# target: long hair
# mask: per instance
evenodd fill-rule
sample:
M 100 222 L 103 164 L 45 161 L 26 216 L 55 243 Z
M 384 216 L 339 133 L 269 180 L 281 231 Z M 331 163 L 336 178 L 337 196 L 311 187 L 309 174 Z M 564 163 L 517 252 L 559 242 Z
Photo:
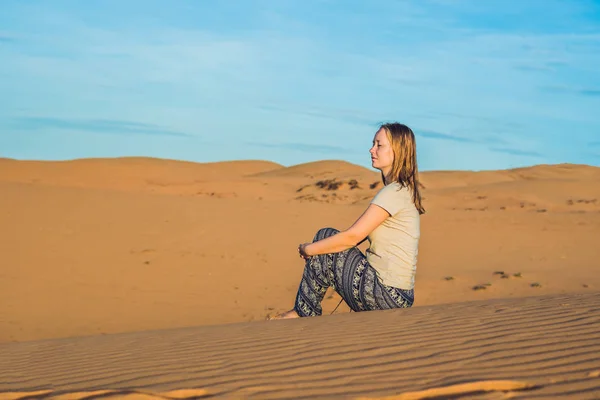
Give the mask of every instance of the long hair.
M 392 166 L 389 177 L 390 180 L 397 181 L 401 187 L 406 187 L 411 191 L 413 198 L 413 202 L 420 214 L 424 214 L 425 210 L 422 204 L 422 200 L 419 187 L 419 182 L 416 152 L 416 141 L 414 133 L 408 126 L 398 123 L 387 123 L 381 125 L 379 129 L 384 129 L 391 144 L 394 156 L 394 160 Z M 382 179 L 385 186 L 386 180 L 382 172 Z

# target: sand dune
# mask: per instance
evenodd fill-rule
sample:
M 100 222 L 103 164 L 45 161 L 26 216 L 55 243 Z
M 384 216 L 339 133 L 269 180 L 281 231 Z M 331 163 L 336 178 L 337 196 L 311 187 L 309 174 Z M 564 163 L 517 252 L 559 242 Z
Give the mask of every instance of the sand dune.
M 378 173 L 360 166 L 344 161 L 328 160 L 324 160 L 275 169 L 268 171 L 256 173 L 254 176 L 279 178 L 293 178 L 326 179 L 339 178 L 337 179 L 367 177 L 370 179 L 378 177 Z
M 296 244 L 310 241 L 319 228 L 329 226 L 345 230 L 359 215 L 380 186 L 377 172 L 341 161 L 323 161 L 288 167 L 265 161 L 242 161 L 204 164 L 144 158 L 126 158 L 49 162 L 0 160 L 0 252 L 0 342 L 29 340 L 260 320 L 291 307 L 303 265 L 296 252 Z M 600 290 L 596 241 L 600 234 L 600 168 L 575 165 L 554 165 L 502 171 L 466 172 L 424 172 L 422 176 L 427 213 L 423 216 L 415 307 L 460 301 Z M 325 311 L 331 311 L 340 301 L 334 292 L 325 299 Z M 343 303 L 338 312 L 348 311 Z
M 450 398 L 503 399 L 594 399 L 600 397 L 600 292 L 584 294 L 552 295 L 535 297 L 458 303 L 378 312 L 354 313 L 307 319 L 248 323 L 5 344 L 0 345 L 1 399 L 124 399 L 274 398 L 446 399 Z
M 310 241 L 318 229 L 327 226 L 345 229 L 357 218 L 381 185 L 378 172 L 340 161 L 323 161 L 288 167 L 260 160 L 202 164 L 145 158 L 126 158 L 43 162 L 0 159 L 0 399 L 80 399 L 320 398 L 409 399 L 600 398 L 600 280 L 597 245 L 600 229 L 600 168 L 577 165 L 545 165 L 501 171 L 422 172 L 424 203 L 415 303 L 412 309 L 352 314 L 343 303 L 331 317 L 340 299 L 331 291 L 324 301 L 324 318 L 264 322 L 265 316 L 291 308 L 303 265 L 296 252 L 297 244 Z
M 208 183 L 234 182 L 247 175 L 282 168 L 279 164 L 263 161 L 237 161 L 200 164 L 180 161 L 146 158 L 129 157 L 112 159 L 83 159 L 55 162 L 0 160 L 0 182 L 13 182 L 52 186 L 106 189 L 135 192 L 144 192 L 188 195 L 201 193 Z

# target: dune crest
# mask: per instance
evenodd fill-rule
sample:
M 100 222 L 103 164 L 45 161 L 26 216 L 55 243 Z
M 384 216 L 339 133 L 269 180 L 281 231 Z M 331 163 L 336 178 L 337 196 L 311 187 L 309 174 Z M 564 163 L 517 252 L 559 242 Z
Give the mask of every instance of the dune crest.
M 363 175 L 373 176 L 379 174 L 375 171 L 346 161 L 338 160 L 324 160 L 294 165 L 252 175 L 255 176 L 266 177 L 287 178 L 291 177 L 302 178 L 312 178 L 326 179 L 335 177 L 342 178 L 355 177 Z
M 133 191 L 158 189 L 170 186 L 181 189 L 206 182 L 236 180 L 248 175 L 280 168 L 279 164 L 267 161 L 233 161 L 202 163 L 143 157 L 114 158 L 80 159 L 63 161 L 28 161 L 0 160 L 0 182 L 15 182 L 56 186 L 109 189 Z

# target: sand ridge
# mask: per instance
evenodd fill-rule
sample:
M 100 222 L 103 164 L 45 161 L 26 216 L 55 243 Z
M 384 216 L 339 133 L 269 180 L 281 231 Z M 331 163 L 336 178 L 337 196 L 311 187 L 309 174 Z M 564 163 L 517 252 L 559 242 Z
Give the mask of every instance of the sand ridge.
M 18 343 L 0 344 L 2 356 L 0 363 L 0 390 L 4 395 L 49 390 L 31 398 L 80 398 L 87 393 L 100 391 L 97 398 L 109 398 L 115 393 L 169 398 L 167 393 L 177 390 L 191 390 L 191 396 L 223 398 L 341 398 L 422 399 L 441 398 L 592 399 L 600 396 L 598 373 L 600 345 L 600 291 L 586 294 L 549 295 L 524 298 L 467 302 L 388 311 L 344 314 L 317 318 L 235 324 Z
M 218 397 L 202 389 L 182 389 L 165 392 L 147 392 L 136 390 L 104 390 L 56 393 L 51 390 L 44 390 L 29 392 L 12 392 L 0 393 L 0 400 L 33 400 L 37 399 L 58 400 L 124 399 L 129 400 L 168 400 L 183 399 L 188 400 Z M 413 392 L 406 392 L 399 395 L 380 397 L 358 397 L 357 400 L 419 400 L 447 398 L 464 398 L 471 395 L 489 392 L 513 393 L 516 391 L 533 390 L 539 387 L 525 382 L 513 381 L 484 381 L 459 384 Z
M 205 390 L 201 389 L 181 389 L 164 392 L 147 392 L 136 390 L 102 390 L 60 393 L 55 393 L 51 390 L 44 390 L 28 392 L 12 392 L 0 393 L 0 400 L 33 400 L 37 399 L 60 400 L 86 400 L 97 399 L 110 400 L 114 399 L 139 400 L 174 400 L 179 399 L 190 400 L 204 398 L 211 396 Z

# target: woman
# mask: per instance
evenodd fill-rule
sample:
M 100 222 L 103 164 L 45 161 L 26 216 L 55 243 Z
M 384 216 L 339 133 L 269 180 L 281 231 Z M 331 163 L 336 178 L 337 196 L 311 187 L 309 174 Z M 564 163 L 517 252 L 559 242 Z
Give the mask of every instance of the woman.
M 299 256 L 306 260 L 302 279 L 297 294 L 294 308 L 270 319 L 282 319 L 322 315 L 321 302 L 329 286 L 333 286 L 353 311 L 364 311 L 411 307 L 414 301 L 414 283 L 420 234 L 420 215 L 424 213 L 419 188 L 415 135 L 409 127 L 398 123 L 383 124 L 375 135 L 370 152 L 373 167 L 380 170 L 384 187 L 378 192 L 364 212 L 352 226 L 341 232 L 332 228 L 325 228 L 318 231 L 312 242 L 298 245 Z M 356 246 L 368 238 L 370 245 L 365 256 Z

